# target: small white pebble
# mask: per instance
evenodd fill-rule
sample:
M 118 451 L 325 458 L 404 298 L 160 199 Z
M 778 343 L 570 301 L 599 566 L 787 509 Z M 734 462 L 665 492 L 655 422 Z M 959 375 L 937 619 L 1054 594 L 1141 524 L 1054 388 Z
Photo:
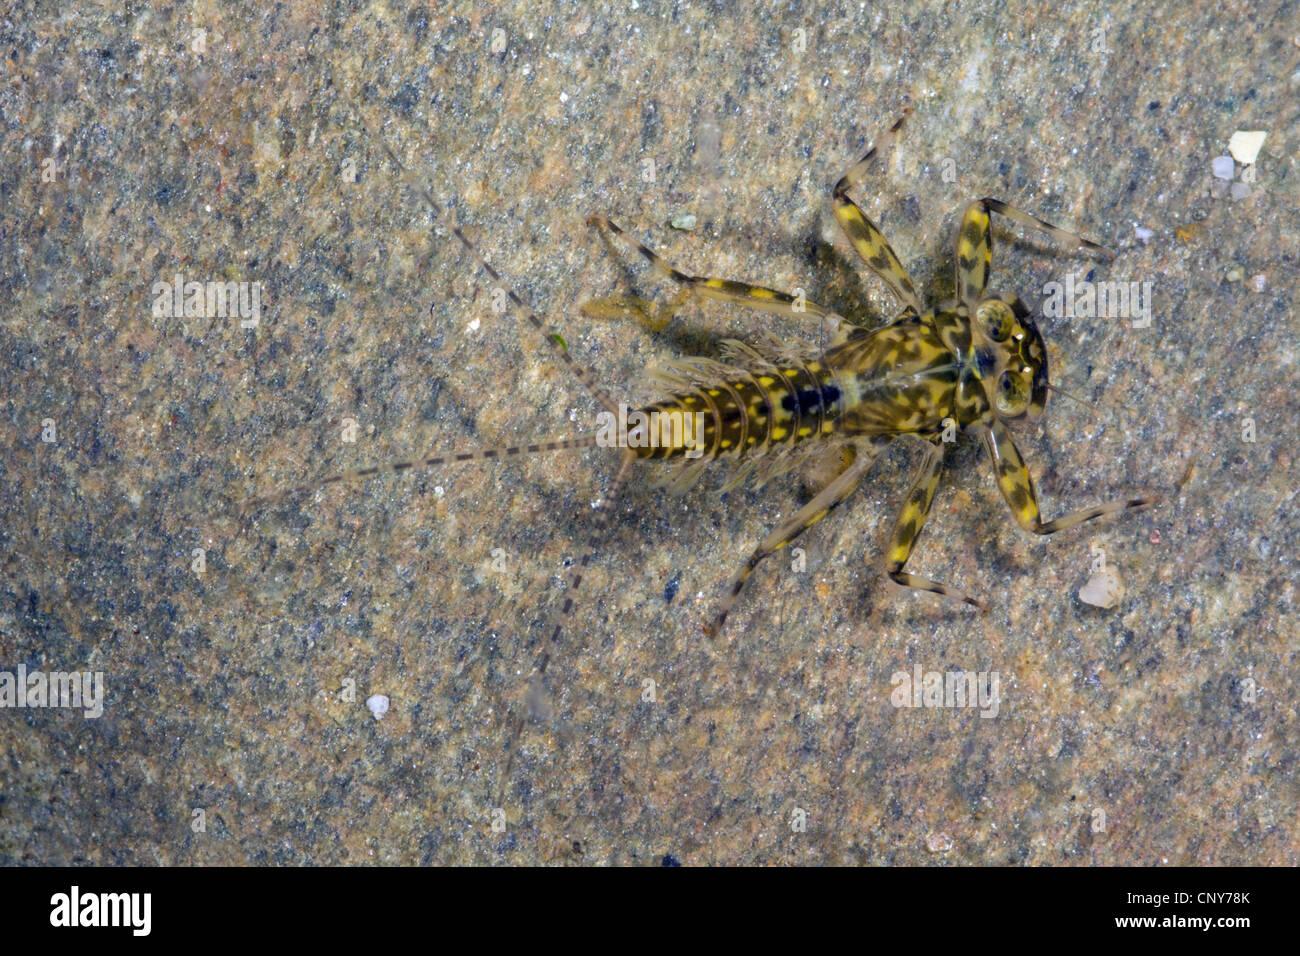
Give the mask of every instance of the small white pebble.
M 480 318 L 476 317 L 467 325 L 467 330 L 472 333 L 478 331 L 481 325 Z
M 1214 158 L 1212 162 L 1212 172 L 1214 177 L 1223 180 L 1230 180 L 1234 177 L 1235 166 L 1231 156 L 1224 155 Z
M 1230 194 L 1232 199 L 1236 200 L 1240 200 L 1249 196 L 1251 191 L 1249 185 L 1244 182 L 1233 182 L 1230 188 Z
M 675 229 L 681 231 L 690 231 L 696 228 L 697 222 L 697 218 L 694 214 L 688 213 L 675 215 L 670 221 L 670 226 Z
M 1232 156 L 1239 162 L 1245 165 L 1254 164 L 1267 135 L 1267 131 L 1245 131 L 1239 130 L 1233 133 L 1229 141 L 1229 150 Z
M 569 98 L 567 93 L 562 91 L 559 95 L 559 99 L 561 103 L 567 103 Z
M 1094 573 L 1078 593 L 1080 600 L 1089 605 L 1108 609 L 1116 606 L 1123 597 L 1124 587 L 1117 571 L 1110 565 Z
M 380 720 L 388 713 L 390 706 L 390 699 L 385 695 L 376 694 L 368 697 L 365 704 L 376 720 Z
M 434 488 L 435 497 L 436 496 L 440 498 L 445 495 L 445 490 L 442 485 L 437 485 Z
M 1232 268 L 1226 273 L 1225 278 L 1230 282 L 1240 282 L 1244 277 L 1244 270 L 1238 266 Z
M 1150 229 L 1136 224 L 1134 227 L 1136 237 L 1144 243 L 1148 242 L 1154 237 L 1154 232 Z
M 1260 293 L 1264 292 L 1267 287 L 1267 279 L 1265 274 L 1261 273 L 1254 275 L 1251 279 L 1251 284 L 1255 292 Z
M 926 838 L 926 849 L 932 853 L 947 853 L 951 851 L 953 847 L 953 840 L 951 836 L 945 832 L 929 833 Z

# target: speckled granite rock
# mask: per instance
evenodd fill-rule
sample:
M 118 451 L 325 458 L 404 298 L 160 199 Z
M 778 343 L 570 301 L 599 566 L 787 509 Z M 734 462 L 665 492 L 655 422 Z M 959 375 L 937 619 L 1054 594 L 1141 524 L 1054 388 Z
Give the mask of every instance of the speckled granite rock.
M 3 14 L 0 294 L 3 310 L 0 670 L 102 670 L 107 692 L 101 719 L 63 710 L 0 710 L 0 863 L 773 863 L 1297 863 L 1295 504 L 1298 48 L 1293 4 L 1172 4 L 1153 17 L 1109 5 L 819 4 L 816 9 L 641 2 L 629 4 L 317 4 L 83 8 L 55 18 L 28 2 Z M 952 230 L 965 201 L 995 194 L 1117 248 L 1114 263 L 1091 263 L 999 231 L 994 283 L 1040 303 L 1042 286 L 1080 267 L 1100 278 L 1155 283 L 1151 328 L 1115 319 L 1046 320 L 1055 381 L 1097 408 L 1059 400 L 1021 438 L 1049 514 L 1135 490 L 1163 490 L 1162 506 L 1039 541 L 1020 533 L 996 495 L 977 441 L 958 447 L 913 568 L 976 591 L 992 605 L 986 617 L 886 588 L 877 567 L 918 450 L 897 445 L 847 507 L 805 537 L 806 571 L 774 558 L 761 568 L 719 641 L 698 630 L 746 550 L 809 496 L 798 475 L 720 496 L 717 476 L 678 499 L 634 481 L 530 706 L 527 680 L 614 463 L 596 452 L 406 475 L 291 497 L 241 518 L 239 503 L 357 463 L 592 428 L 596 407 L 526 324 L 494 310 L 493 291 L 359 125 L 363 116 L 448 204 L 492 260 L 620 400 L 648 399 L 647 367 L 764 329 L 815 347 L 821 330 L 717 307 L 685 309 L 663 333 L 585 318 L 576 307 L 591 296 L 671 294 L 582 225 L 587 213 L 606 211 L 685 270 L 773 284 L 877 322 L 892 303 L 833 234 L 828 187 L 908 102 L 915 108 L 884 175 L 871 180 L 864 200 L 924 290 L 950 288 Z M 893 707 L 890 675 L 914 669 L 998 671 L 1000 712 Z M 260 282 L 260 323 L 154 315 L 157 282 Z M 1238 128 L 1269 131 L 1245 199 L 1212 192 L 1211 163 Z M 1078 601 L 1100 550 L 1127 589 L 1111 611 Z M 528 712 L 517 757 L 504 774 L 513 715 Z M 381 721 L 364 704 L 375 693 L 392 701 Z M 685 213 L 699 220 L 690 233 L 666 225 Z

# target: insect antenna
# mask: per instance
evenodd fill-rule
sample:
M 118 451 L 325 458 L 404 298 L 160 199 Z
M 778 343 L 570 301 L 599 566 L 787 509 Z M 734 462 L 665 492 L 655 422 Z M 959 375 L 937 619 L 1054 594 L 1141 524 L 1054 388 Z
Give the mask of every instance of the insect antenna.
M 552 649 L 558 645 L 575 604 L 574 599 L 583 580 L 586 569 L 596 554 L 600 545 L 605 539 L 614 516 L 616 504 L 630 468 L 636 457 L 635 453 L 625 450 L 621 463 L 608 492 L 596 507 L 597 517 L 592 527 L 584 553 L 577 563 L 571 576 L 565 599 L 549 636 L 535 662 L 529 678 L 529 688 L 535 687 L 545 674 L 551 658 Z M 515 760 L 516 747 L 527 717 L 526 711 L 515 717 L 507 747 L 507 760 L 498 788 L 497 807 L 503 806 L 505 792 Z
M 618 416 L 618 406 L 596 382 L 590 370 L 576 362 L 569 353 L 562 336 L 547 327 L 479 251 L 448 212 L 436 201 L 428 189 L 404 164 L 385 140 L 374 131 L 359 114 L 358 120 L 371 139 L 380 146 L 393 164 L 397 167 L 408 187 L 423 199 L 435 216 L 443 221 L 475 261 L 479 268 L 493 280 L 501 284 L 513 308 L 537 331 L 541 333 L 563 364 L 595 399 L 610 413 Z
M 446 225 L 484 273 L 502 286 L 513 308 L 538 332 L 542 334 L 561 362 L 606 411 L 615 416 L 620 414 L 619 405 L 597 384 L 591 371 L 574 360 L 561 336 L 548 328 L 480 252 L 452 217 L 434 198 L 427 187 L 410 171 L 384 139 L 357 113 L 357 119 L 372 141 L 378 144 L 401 174 L 406 183 Z M 573 570 L 564 600 L 544 645 L 534 664 L 528 683 L 532 686 L 543 677 L 549 664 L 552 649 L 559 644 L 587 568 L 596 555 L 611 522 L 617 499 L 636 454 L 625 448 L 619 469 L 611 483 L 609 491 L 598 505 L 586 548 Z M 508 750 L 507 762 L 499 785 L 498 806 L 502 801 L 514 762 L 516 746 L 526 720 L 526 710 L 514 719 Z M 594 437 L 574 440 L 587 443 L 571 447 L 589 447 L 596 443 Z
M 470 449 L 432 454 L 421 458 L 370 465 L 336 473 L 311 482 L 282 489 L 271 494 L 247 499 L 242 506 L 245 512 L 256 510 L 294 496 L 318 490 L 331 485 L 359 481 L 382 474 L 391 474 L 466 462 L 495 460 L 563 450 L 591 448 L 597 446 L 597 434 L 562 438 L 499 447 Z
M 1047 389 L 1060 395 L 1082 406 L 1089 408 L 1094 412 L 1098 412 L 1103 411 L 1097 403 L 1079 397 L 1049 382 L 1045 383 Z
M 1099 403 L 1081 398 L 1051 383 L 1046 383 L 1049 390 L 1088 408 L 1095 413 L 1101 413 L 1113 421 L 1119 420 L 1112 410 L 1104 407 Z M 1189 459 L 1184 473 L 1175 486 L 1175 491 L 1180 491 L 1190 478 L 1198 457 L 1195 451 Z M 1142 411 L 1132 405 L 1117 399 L 1111 399 L 1107 402 L 1126 412 L 1135 413 Z M 1188 417 L 1177 411 L 1171 411 L 1171 416 L 1185 427 L 1198 427 Z

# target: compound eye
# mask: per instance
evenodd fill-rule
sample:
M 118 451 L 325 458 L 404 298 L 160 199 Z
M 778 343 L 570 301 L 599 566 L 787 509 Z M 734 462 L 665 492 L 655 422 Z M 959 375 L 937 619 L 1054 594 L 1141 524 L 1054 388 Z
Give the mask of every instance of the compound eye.
M 1016 416 L 1024 413 L 1028 408 L 1030 400 L 1031 382 L 1028 374 L 1005 371 L 999 379 L 995 403 L 998 413 L 1009 416 Z
M 1015 320 L 1010 306 L 1001 300 L 993 299 L 981 303 L 976 312 L 977 319 L 986 335 L 995 341 L 1002 342 L 1007 340 L 1014 330 Z

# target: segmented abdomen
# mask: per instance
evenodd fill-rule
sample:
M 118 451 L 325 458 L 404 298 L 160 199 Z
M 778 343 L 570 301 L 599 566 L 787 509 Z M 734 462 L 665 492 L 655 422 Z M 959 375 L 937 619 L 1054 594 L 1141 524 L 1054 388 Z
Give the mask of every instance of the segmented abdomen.
M 729 454 L 742 455 L 767 450 L 773 446 L 791 444 L 833 433 L 843 410 L 842 393 L 829 369 L 819 361 L 771 366 L 755 372 L 747 371 L 710 385 L 703 384 L 641 409 L 654 422 L 672 421 L 672 415 L 694 426 L 686 443 L 662 443 L 657 447 L 635 447 L 638 458 L 679 459 L 698 448 L 706 458 Z

